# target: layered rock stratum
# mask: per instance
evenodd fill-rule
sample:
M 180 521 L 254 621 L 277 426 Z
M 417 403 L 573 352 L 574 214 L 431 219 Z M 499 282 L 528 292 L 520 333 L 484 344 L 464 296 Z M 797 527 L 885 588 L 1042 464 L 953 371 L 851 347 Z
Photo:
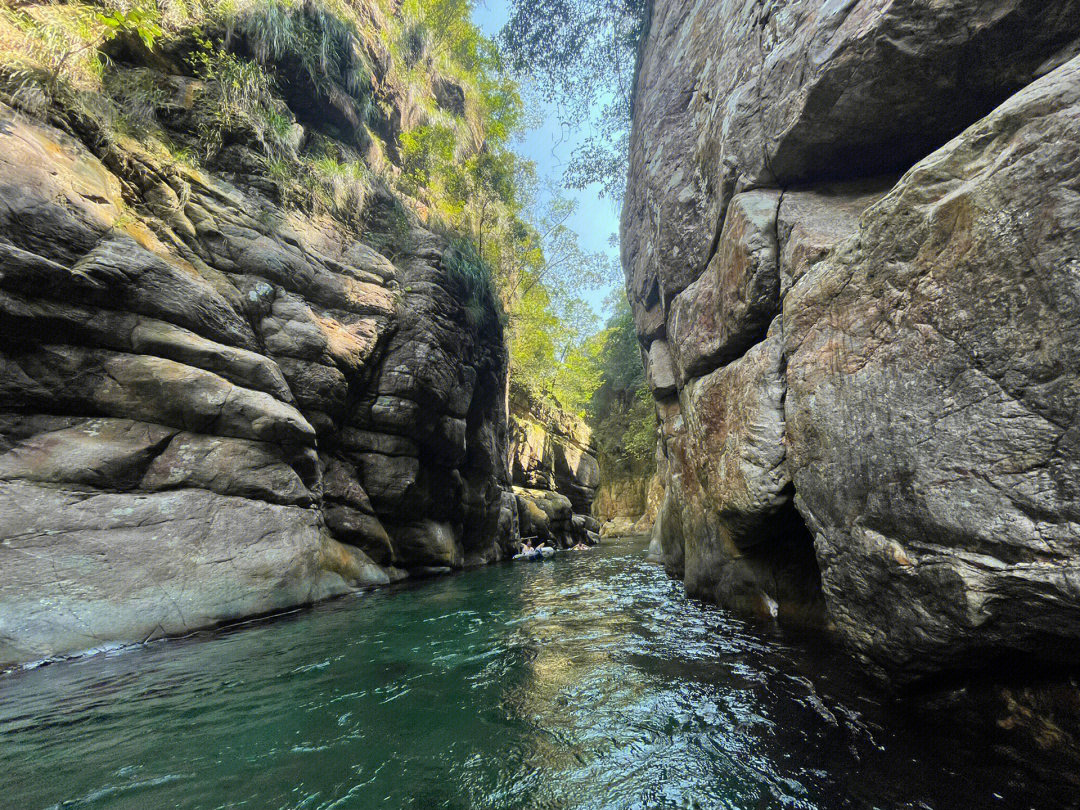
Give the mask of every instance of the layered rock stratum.
M 593 503 L 600 484 L 600 471 L 590 429 L 582 419 L 533 394 L 519 384 L 511 384 L 510 389 L 509 467 L 518 509 L 519 533 L 523 539 L 566 547 L 595 541 L 599 525 L 592 513 Z
M 1080 3 L 1070 0 L 785 2 L 758 4 L 656 0 L 641 55 L 634 100 L 630 174 L 622 226 L 623 267 L 660 420 L 665 497 L 652 538 L 667 568 L 696 595 L 760 613 L 831 627 L 871 671 L 901 685 L 947 673 L 1007 666 L 1072 666 L 1080 640 L 1080 50 Z
M 388 190 L 376 188 L 355 226 L 289 203 L 276 193 L 251 132 L 233 131 L 218 155 L 198 168 L 59 105 L 23 112 L 0 104 L 0 558 L 0 665 L 168 635 L 271 612 L 357 589 L 499 559 L 512 552 L 517 521 L 507 468 L 506 353 L 498 314 L 453 267 L 454 240 L 432 232 Z M 179 144 L 194 136 L 207 84 L 172 72 L 186 63 L 167 59 L 136 69 L 160 90 L 155 113 Z M 346 94 L 296 93 L 282 111 L 299 143 L 312 138 L 354 156 L 363 131 L 328 125 Z M 399 117 L 409 112 L 391 97 L 384 104 Z

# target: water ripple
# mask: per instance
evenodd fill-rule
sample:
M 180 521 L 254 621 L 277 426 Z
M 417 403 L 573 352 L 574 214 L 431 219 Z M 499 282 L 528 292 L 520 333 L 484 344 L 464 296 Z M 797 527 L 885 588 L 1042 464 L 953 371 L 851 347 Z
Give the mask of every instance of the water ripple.
M 272 622 L 28 670 L 0 679 L 0 768 L 5 780 L 0 806 L 16 808 L 305 808 L 448 808 L 584 810 L 682 808 L 792 809 L 887 808 L 1068 807 L 1070 791 L 1025 774 L 990 741 L 961 727 L 919 725 L 879 698 L 842 655 L 818 638 L 787 635 L 690 600 L 659 568 L 645 564 L 640 544 L 557 557 L 552 563 L 498 566 L 409 588 L 345 599 Z

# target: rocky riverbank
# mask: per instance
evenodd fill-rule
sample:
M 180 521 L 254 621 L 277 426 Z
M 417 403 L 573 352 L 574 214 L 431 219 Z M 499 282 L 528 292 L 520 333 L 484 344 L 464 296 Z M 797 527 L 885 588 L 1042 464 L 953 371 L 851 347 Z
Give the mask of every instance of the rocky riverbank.
M 149 53 L 135 40 L 115 42 L 106 78 L 110 87 L 138 86 L 154 130 L 137 139 L 73 90 L 50 99 L 31 86 L 6 84 L 8 104 L 0 104 L 0 526 L 5 575 L 0 585 L 0 665 L 123 641 L 140 641 L 277 610 L 361 588 L 502 559 L 515 550 L 517 506 L 507 470 L 506 353 L 497 303 L 454 237 L 425 227 L 419 207 L 367 174 L 334 179 L 320 208 L 298 204 L 301 185 L 281 175 L 273 156 L 316 150 L 328 171 L 382 162 L 393 175 L 398 152 L 378 153 L 378 142 L 395 143 L 403 121 L 426 113 L 388 74 L 388 56 L 376 40 L 347 42 L 351 60 L 374 70 L 375 106 L 357 120 L 362 93 L 332 70 L 310 87 L 284 51 L 262 66 L 290 79 L 258 111 L 270 124 L 237 113 L 227 122 L 226 69 L 255 69 L 218 48 L 227 38 L 236 52 L 257 47 L 237 34 L 208 29 Z M 310 26 L 337 49 L 343 26 L 300 9 L 291 24 Z M 224 129 L 197 165 L 187 155 L 206 144 L 212 124 Z M 217 60 L 213 75 L 195 76 L 199 58 Z
M 1036 667 L 1073 667 L 1080 638 L 1080 162 L 1080 8 L 1074 0 L 923 3 L 689 3 L 655 0 L 635 90 L 630 176 L 621 237 L 627 286 L 660 418 L 665 497 L 653 534 L 666 566 L 695 595 L 754 612 L 832 628 L 869 670 L 898 686 L 972 670 L 990 676 Z
M 600 473 L 589 428 L 580 418 L 541 400 L 522 387 L 512 384 L 510 388 L 510 473 L 517 505 L 520 537 L 565 548 L 580 543 L 596 543 L 600 526 L 592 512 L 593 502 L 600 484 Z

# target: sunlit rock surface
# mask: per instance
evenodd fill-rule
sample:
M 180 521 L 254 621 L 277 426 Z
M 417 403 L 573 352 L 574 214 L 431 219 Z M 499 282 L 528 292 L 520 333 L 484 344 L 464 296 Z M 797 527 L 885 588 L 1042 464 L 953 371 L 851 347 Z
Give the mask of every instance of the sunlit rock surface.
M 600 525 L 592 514 L 593 501 L 600 483 L 600 470 L 595 456 L 590 429 L 576 416 L 542 401 L 520 386 L 512 384 L 510 388 L 510 415 L 509 466 L 517 502 L 521 538 L 532 538 L 564 547 L 595 540 Z
M 897 683 L 1004 661 L 1055 666 L 1074 662 L 1080 639 L 1080 432 L 1080 184 L 1080 4 L 1070 1 L 783 3 L 681 3 L 655 2 L 636 85 L 629 179 L 622 234 L 627 287 L 645 357 L 671 357 L 672 382 L 653 370 L 665 495 L 653 530 L 653 553 L 696 594 L 746 610 L 833 627 L 870 670 Z
M 276 610 L 403 577 L 408 572 L 497 560 L 510 553 L 517 521 L 506 519 L 505 359 L 501 331 L 477 330 L 466 312 L 466 291 L 444 267 L 446 241 L 411 223 L 400 236 L 393 262 L 331 221 L 278 206 L 236 175 L 162 164 L 132 141 L 101 158 L 74 137 L 0 106 L 0 559 L 0 665 L 123 641 L 137 641 Z

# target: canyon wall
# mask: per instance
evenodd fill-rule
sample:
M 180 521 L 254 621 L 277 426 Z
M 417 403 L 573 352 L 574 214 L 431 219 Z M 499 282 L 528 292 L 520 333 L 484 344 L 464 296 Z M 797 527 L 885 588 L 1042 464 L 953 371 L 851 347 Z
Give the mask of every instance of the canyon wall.
M 1080 3 L 1075 0 L 781 2 L 755 3 L 656 0 L 639 62 L 621 243 L 627 288 L 657 405 L 665 494 L 652 539 L 665 565 L 694 595 L 758 613 L 833 628 L 869 670 L 899 684 L 1003 661 L 1032 666 L 1072 665 L 1080 642 L 1080 54 Z
M 641 535 L 651 533 L 663 496 L 663 483 L 660 475 L 655 473 L 647 477 L 618 478 L 614 480 L 603 480 L 599 488 L 593 506 L 593 513 L 601 525 L 601 535 L 608 536 Z
M 154 115 L 168 134 L 154 142 L 103 129 L 77 105 L 0 106 L 0 559 L 0 666 L 119 642 L 140 641 L 270 612 L 361 588 L 501 559 L 515 550 L 516 507 L 507 469 L 506 355 L 497 305 L 463 275 L 453 239 L 430 232 L 396 194 L 378 186 L 350 212 L 363 220 L 352 225 L 283 200 L 260 150 L 259 133 L 234 123 L 218 153 L 197 167 L 162 148 L 198 137 L 213 87 L 184 73 L 188 62 L 166 53 L 148 67 L 114 64 L 156 87 Z M 330 91 L 298 93 L 279 109 L 298 147 L 314 140 L 353 159 L 368 141 L 363 130 L 338 126 L 348 94 L 328 77 Z M 390 96 L 383 107 L 400 117 L 409 111 Z
M 509 439 L 509 468 L 517 505 L 520 538 L 566 548 L 581 542 L 595 542 L 599 525 L 592 513 L 593 502 L 600 484 L 600 473 L 589 427 L 580 418 L 540 399 L 521 386 L 511 383 L 509 399 L 510 424 Z

